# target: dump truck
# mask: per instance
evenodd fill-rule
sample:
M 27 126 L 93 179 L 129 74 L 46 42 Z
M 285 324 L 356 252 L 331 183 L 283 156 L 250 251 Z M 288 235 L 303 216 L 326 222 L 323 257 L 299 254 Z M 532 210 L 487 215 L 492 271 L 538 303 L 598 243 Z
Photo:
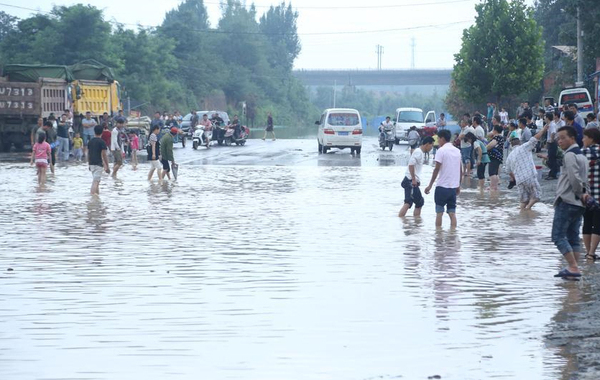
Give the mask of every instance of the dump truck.
M 47 118 L 51 113 L 59 114 L 69 107 L 67 82 L 64 66 L 48 66 L 30 71 L 28 75 L 20 70 L 11 71 L 12 67 L 5 67 L 6 76 L 0 78 L 0 148 L 7 152 L 13 144 L 17 149 L 22 149 L 30 140 L 31 129 L 37 124 L 38 117 Z
M 111 69 L 93 60 L 89 60 L 72 66 L 48 65 L 6 65 L 0 78 L 0 148 L 5 151 L 9 150 L 13 144 L 17 149 L 22 149 L 30 140 L 30 134 L 32 129 L 37 123 L 38 118 L 47 119 L 52 113 L 58 118 L 62 112 L 67 109 L 71 110 L 74 115 L 84 114 L 89 111 L 97 118 L 105 112 L 112 116 L 121 108 L 121 92 L 119 83 L 115 80 Z

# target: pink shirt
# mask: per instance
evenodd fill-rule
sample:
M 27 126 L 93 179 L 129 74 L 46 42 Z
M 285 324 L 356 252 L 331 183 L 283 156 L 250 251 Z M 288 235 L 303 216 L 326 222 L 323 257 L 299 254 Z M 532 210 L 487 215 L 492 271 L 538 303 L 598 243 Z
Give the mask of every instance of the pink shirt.
M 139 150 L 139 137 L 136 135 L 135 134 L 131 141 L 131 149 L 134 150 Z
M 40 143 L 35 143 L 33 147 L 33 151 L 34 157 L 36 160 L 41 159 L 45 159 L 47 160 L 51 153 L 51 149 L 50 145 L 46 142 L 44 141 L 43 143 L 39 144 Z
M 458 148 L 454 147 L 452 143 L 446 143 L 443 147 L 439 148 L 435 156 L 435 161 L 440 163 L 441 165 L 437 180 L 437 186 L 447 188 L 456 188 L 460 187 L 461 175 L 460 177 L 461 163 L 461 154 Z

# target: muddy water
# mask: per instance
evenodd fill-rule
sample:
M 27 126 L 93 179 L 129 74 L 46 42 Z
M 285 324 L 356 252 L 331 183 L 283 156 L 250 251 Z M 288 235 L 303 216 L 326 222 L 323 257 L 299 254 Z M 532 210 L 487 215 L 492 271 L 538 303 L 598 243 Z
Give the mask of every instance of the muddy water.
M 566 291 L 552 276 L 560 262 L 548 238 L 551 209 L 541 204 L 530 215 L 519 215 L 513 199 L 503 194 L 495 199 L 469 188 L 459 197 L 459 231 L 433 229 L 433 196 L 427 196 L 422 219 L 396 217 L 403 198 L 398 189 L 403 166 L 276 167 L 272 166 L 182 166 L 177 183 L 150 184 L 145 180 L 146 166 L 135 172 L 127 168 L 121 173 L 122 180 L 103 179 L 100 200 L 87 196 L 91 177 L 85 166 L 61 167 L 43 190 L 36 187 L 33 170 L 23 163 L 0 164 L 0 352 L 0 371 L 2 379 L 329 379 L 423 379 L 438 374 L 444 379 L 480 379 L 499 378 L 556 379 L 567 361 L 555 350 L 544 346 L 544 337 Z

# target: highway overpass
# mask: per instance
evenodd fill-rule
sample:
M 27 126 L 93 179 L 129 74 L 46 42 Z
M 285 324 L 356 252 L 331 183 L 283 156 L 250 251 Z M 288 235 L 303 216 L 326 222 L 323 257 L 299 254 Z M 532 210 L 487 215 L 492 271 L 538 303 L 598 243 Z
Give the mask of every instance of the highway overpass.
M 395 92 L 430 93 L 436 91 L 439 93 L 445 93 L 448 89 L 450 84 L 452 69 L 417 69 L 411 70 L 407 69 L 405 70 L 295 70 L 294 75 L 306 86 L 312 89 L 319 87 L 340 86 L 350 85 L 372 91 Z

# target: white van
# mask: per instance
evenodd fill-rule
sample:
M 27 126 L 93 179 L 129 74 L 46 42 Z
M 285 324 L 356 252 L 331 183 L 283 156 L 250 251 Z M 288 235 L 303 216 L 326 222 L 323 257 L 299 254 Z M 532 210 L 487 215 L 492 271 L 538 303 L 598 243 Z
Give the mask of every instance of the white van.
M 354 109 L 336 108 L 334 109 L 326 109 L 322 114 L 320 120 L 315 123 L 318 127 L 318 149 L 319 153 L 326 153 L 331 148 L 340 148 L 338 149 L 350 148 L 351 153 L 361 154 L 363 129 L 359 112 Z
M 593 112 L 593 105 L 590 94 L 586 88 L 573 88 L 564 90 L 560 93 L 559 100 L 559 110 L 563 104 L 568 104 L 573 103 L 577 104 L 578 110 L 580 113 L 584 113 Z
M 416 126 L 418 130 L 427 126 L 430 127 L 435 126 L 436 120 L 436 115 L 435 111 L 429 111 L 424 119 L 423 114 L 423 110 L 418 108 L 406 107 L 396 109 L 395 125 L 396 127 L 396 145 L 401 141 L 407 140 L 408 131 L 412 126 Z

